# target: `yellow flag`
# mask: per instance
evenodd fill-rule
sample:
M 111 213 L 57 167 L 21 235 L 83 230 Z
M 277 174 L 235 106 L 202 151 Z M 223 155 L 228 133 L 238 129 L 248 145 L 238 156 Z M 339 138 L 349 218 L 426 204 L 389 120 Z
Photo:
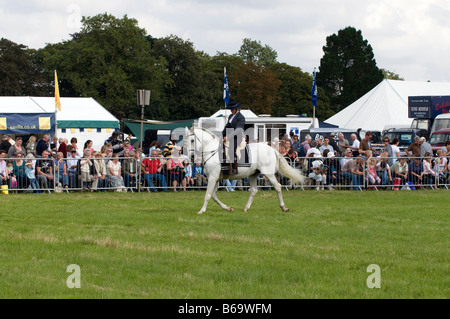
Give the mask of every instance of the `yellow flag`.
M 55 101 L 56 107 L 59 112 L 61 111 L 61 105 L 59 89 L 58 81 L 57 76 L 56 69 L 55 71 Z

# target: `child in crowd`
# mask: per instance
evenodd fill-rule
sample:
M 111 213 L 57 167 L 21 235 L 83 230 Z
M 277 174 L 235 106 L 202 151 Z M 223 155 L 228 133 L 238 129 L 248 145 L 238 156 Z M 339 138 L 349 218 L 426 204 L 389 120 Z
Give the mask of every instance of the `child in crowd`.
M 15 175 L 14 174 L 14 168 L 13 161 L 11 160 L 7 160 L 6 165 L 6 172 L 9 177 L 11 185 L 11 188 L 17 188 L 17 180 Z
M 35 175 L 35 171 L 34 166 L 32 160 L 29 156 L 28 158 L 30 158 L 26 161 L 25 168 L 25 172 L 27 177 L 30 181 L 30 187 L 33 189 L 38 191 L 39 189 L 39 184 Z
M 376 185 L 380 184 L 381 180 L 379 176 L 377 174 L 377 169 L 376 167 L 377 163 L 377 159 L 372 157 L 371 157 L 368 162 L 368 175 L 369 183 L 372 184 L 376 184 Z

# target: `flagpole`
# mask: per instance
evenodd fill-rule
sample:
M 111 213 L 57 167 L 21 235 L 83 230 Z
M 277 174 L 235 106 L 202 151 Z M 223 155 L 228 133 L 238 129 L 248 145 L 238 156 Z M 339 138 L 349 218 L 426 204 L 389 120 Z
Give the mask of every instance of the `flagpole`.
M 314 67 L 313 76 L 313 80 L 312 95 L 313 113 L 313 128 L 315 128 L 315 118 L 316 120 L 315 110 L 317 106 L 317 93 L 316 76 L 316 67 Z

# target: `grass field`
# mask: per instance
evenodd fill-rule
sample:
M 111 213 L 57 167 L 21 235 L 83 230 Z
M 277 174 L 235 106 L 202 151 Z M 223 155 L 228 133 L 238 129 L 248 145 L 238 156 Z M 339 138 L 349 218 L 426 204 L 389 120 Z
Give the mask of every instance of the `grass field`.
M 196 191 L 163 194 L 159 193 L 21 194 L 0 195 L 0 298 L 190 298 L 256 298 L 284 299 L 303 298 L 450 298 L 449 265 L 449 190 L 428 191 L 421 190 L 396 192 L 354 191 L 284 191 L 285 202 L 292 212 L 282 213 L 278 206 L 276 193 L 272 191 L 259 191 L 249 213 L 243 213 L 242 209 L 248 199 L 248 192 L 219 193 L 220 199 L 236 208 L 233 213 L 222 211 L 212 200 L 205 215 L 196 215 L 203 202 L 204 192 Z M 372 263 L 380 266 L 381 288 L 369 289 L 366 282 L 371 273 L 366 270 Z M 73 264 L 80 266 L 80 289 L 69 289 L 67 267 Z

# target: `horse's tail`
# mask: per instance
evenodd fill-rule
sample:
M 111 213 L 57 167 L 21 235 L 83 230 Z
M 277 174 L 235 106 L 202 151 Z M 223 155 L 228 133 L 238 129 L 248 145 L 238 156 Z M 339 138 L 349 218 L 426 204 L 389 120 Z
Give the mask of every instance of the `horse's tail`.
M 296 182 L 298 183 L 305 184 L 306 180 L 306 178 L 302 173 L 301 171 L 290 166 L 286 160 L 279 152 L 275 151 L 278 160 L 279 172 L 283 175 L 291 179 L 292 182 Z

